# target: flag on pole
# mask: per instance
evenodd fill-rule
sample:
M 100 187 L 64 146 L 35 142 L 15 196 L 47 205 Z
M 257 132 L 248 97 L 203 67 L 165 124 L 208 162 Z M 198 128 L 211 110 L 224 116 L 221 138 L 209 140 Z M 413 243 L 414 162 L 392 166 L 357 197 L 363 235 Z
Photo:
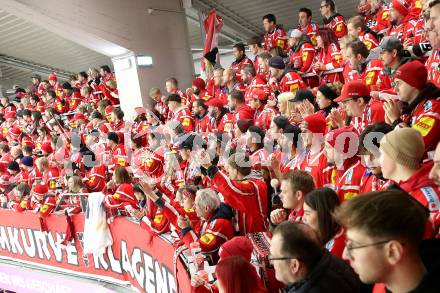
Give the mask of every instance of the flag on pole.
M 223 21 L 221 17 L 217 15 L 216 10 L 212 9 L 204 19 L 204 28 L 206 33 L 206 37 L 204 47 L 203 55 L 211 51 L 213 48 L 218 47 L 218 36 L 220 32 L 223 25 Z M 205 71 L 204 62 L 201 62 L 201 71 Z M 217 54 L 217 64 L 219 61 L 219 54 Z

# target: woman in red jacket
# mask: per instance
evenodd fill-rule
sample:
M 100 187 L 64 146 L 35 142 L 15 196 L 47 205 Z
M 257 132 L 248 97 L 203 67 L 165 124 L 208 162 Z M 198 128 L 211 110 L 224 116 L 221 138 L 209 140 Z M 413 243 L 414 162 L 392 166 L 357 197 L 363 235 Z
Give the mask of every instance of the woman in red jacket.
M 317 43 L 318 51 L 315 57 L 315 62 L 313 66 L 314 71 L 320 76 L 321 84 L 332 83 L 338 81 L 342 82 L 344 81 L 342 73 L 342 63 L 343 59 L 338 44 L 338 40 L 336 36 L 332 30 L 328 28 L 320 28 L 317 33 Z

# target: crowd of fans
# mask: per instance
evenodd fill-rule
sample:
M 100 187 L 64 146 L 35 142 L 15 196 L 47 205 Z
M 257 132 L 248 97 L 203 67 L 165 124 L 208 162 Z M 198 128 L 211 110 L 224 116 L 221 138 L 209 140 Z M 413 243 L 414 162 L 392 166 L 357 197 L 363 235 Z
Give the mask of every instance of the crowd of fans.
M 246 41 L 254 60 L 247 57 L 244 43 L 233 45 L 235 60 L 232 64 L 217 64 L 217 47 L 204 56 L 206 78 L 197 77 L 186 91 L 181 90 L 175 77 L 165 81 L 165 93 L 153 87 L 149 94 L 155 105 L 153 109 L 136 108 L 135 121 L 129 122 L 120 108 L 116 80 L 108 66 L 79 73 L 62 84 L 54 73 L 44 80 L 36 74 L 29 89 L 17 88 L 15 98 L 0 98 L 1 126 L 0 138 L 1 206 L 19 212 L 34 211 L 43 219 L 50 213 L 72 215 L 82 212 L 81 197 L 94 192 L 104 192 L 108 222 L 119 216 L 134 217 L 151 237 L 171 231 L 177 246 L 198 247 L 215 269 L 216 282 L 209 282 L 200 273 L 192 276 L 193 290 L 199 292 L 276 292 L 283 288 L 288 292 L 438 292 L 439 259 L 440 189 L 440 68 L 440 1 L 416 0 L 361 0 L 357 15 L 347 20 L 337 12 L 333 0 L 324 0 L 319 3 L 324 25 L 313 23 L 310 9 L 300 8 L 298 16 L 299 26 L 286 32 L 271 13 L 263 16 L 264 38 L 256 36 Z

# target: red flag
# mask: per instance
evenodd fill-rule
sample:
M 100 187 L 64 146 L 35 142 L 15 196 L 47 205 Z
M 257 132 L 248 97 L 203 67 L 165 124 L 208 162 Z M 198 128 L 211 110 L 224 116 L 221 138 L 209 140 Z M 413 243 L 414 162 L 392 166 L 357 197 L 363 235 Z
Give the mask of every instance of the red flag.
M 204 27 L 206 34 L 205 44 L 203 54 L 204 55 L 212 50 L 213 48 L 218 47 L 218 36 L 220 32 L 223 25 L 223 21 L 221 17 L 217 15 L 216 10 L 212 9 L 204 19 Z M 201 62 L 201 71 L 205 70 L 204 62 Z M 217 56 L 217 62 L 219 62 L 219 53 Z

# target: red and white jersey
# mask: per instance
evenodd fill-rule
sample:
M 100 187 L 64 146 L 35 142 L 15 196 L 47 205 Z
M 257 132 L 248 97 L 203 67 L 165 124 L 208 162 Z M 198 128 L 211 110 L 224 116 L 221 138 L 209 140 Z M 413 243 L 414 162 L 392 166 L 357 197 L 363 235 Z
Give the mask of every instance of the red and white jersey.
M 325 27 L 326 27 L 331 29 L 335 34 L 338 39 L 342 38 L 343 37 L 347 34 L 347 28 L 345 18 L 341 15 L 336 13 L 328 19 L 324 19 Z
M 362 32 L 358 37 L 360 41 L 362 41 L 366 46 L 369 50 L 376 48 L 379 44 L 379 42 L 373 34 L 369 33 Z
M 193 131 L 194 123 L 190 110 L 185 106 L 181 106 L 172 116 L 172 120 L 176 120 L 181 123 L 184 128 L 185 132 L 191 132 Z
M 393 26 L 391 26 L 388 30 L 386 34 L 386 36 L 394 37 L 400 39 L 403 44 L 405 40 L 413 37 L 415 32 L 415 28 L 417 23 L 415 20 L 403 20 L 400 24 Z
M 169 110 L 167 105 L 161 101 L 157 101 L 154 107 L 154 109 L 159 113 L 160 117 L 157 117 L 164 123 L 168 116 Z
M 313 62 L 315 55 L 315 48 L 313 44 L 309 43 L 305 43 L 296 51 L 290 50 L 289 53 L 290 66 L 298 71 L 302 73 L 307 73 L 312 71 L 312 67 L 311 66 Z M 296 65 L 298 62 L 300 65 L 298 68 Z
M 200 133 L 207 133 L 209 130 L 210 120 L 211 120 L 209 115 L 207 114 L 206 114 L 202 117 L 203 118 L 195 117 L 194 121 L 195 127 L 195 132 Z
M 237 80 L 240 82 L 242 82 L 241 75 L 241 70 L 244 65 L 253 65 L 253 63 L 246 55 L 242 55 L 244 56 L 239 60 L 235 60 L 230 66 L 231 69 L 234 69 L 236 76 Z
M 366 169 L 364 175 L 361 180 L 360 188 L 360 194 L 369 193 L 369 192 L 385 190 L 391 183 L 389 180 L 382 180 L 377 177 L 373 175 L 370 169 Z
M 377 90 L 378 88 L 378 84 L 379 78 L 383 73 L 385 69 L 385 68 L 381 60 L 377 59 L 374 59 L 369 61 L 365 69 L 365 70 L 360 77 L 371 90 Z
M 251 153 L 249 157 L 250 161 L 252 165 L 252 169 L 260 172 L 263 167 L 267 167 L 267 163 L 268 161 L 269 155 L 268 151 L 264 148 L 261 148 Z
M 424 141 L 425 147 L 426 152 L 434 150 L 437 145 L 440 139 L 440 100 L 432 99 L 427 99 L 421 101 L 412 112 L 410 117 L 403 117 L 403 121 L 408 125 L 420 132 Z
M 224 132 L 228 133 L 232 131 L 232 127 L 234 122 L 233 114 L 229 112 L 226 112 L 221 118 L 217 120 L 213 118 L 210 120 L 209 131 L 212 132 Z
M 288 217 L 288 221 L 295 222 L 302 222 L 303 214 L 304 216 L 304 211 L 302 207 L 301 208 L 300 210 L 293 210 L 289 213 Z
M 291 71 L 291 72 L 286 73 L 282 78 L 279 84 L 278 90 L 281 92 L 291 92 L 296 93 L 297 90 L 306 88 L 307 86 L 306 85 L 299 74 L 295 72 Z
M 307 172 L 313 177 L 316 188 L 320 188 L 324 186 L 325 182 L 323 175 L 323 170 L 327 165 L 327 159 L 324 152 L 324 148 L 321 151 L 313 154 L 310 152 L 308 152 L 306 157 L 299 166 L 299 169 Z
M 319 25 L 315 23 L 310 23 L 305 27 L 303 27 L 299 26 L 298 29 L 302 32 L 308 35 L 313 45 L 315 46 L 317 45 L 316 36 L 317 32 L 319 29 Z
M 377 12 L 372 15 L 368 15 L 366 18 L 366 25 L 373 31 L 377 33 L 381 31 L 390 27 L 390 12 L 388 7 L 383 3 L 382 4 L 380 8 Z
M 286 33 L 283 28 L 279 27 L 276 27 L 273 31 L 264 35 L 264 50 L 268 51 L 272 48 L 277 46 L 283 48 L 281 49 L 286 49 L 287 43 Z
M 315 56 L 315 62 L 319 62 L 323 64 L 325 70 L 321 76 L 323 81 L 321 83 L 325 82 L 326 83 L 332 83 L 338 81 L 343 81 L 343 77 L 342 72 L 336 73 L 327 73 L 328 71 L 332 71 L 336 69 L 342 68 L 343 63 L 343 59 L 339 47 L 335 44 L 331 44 L 326 47 L 319 50 Z
M 355 80 L 360 79 L 360 76 L 358 71 L 351 68 L 350 64 L 344 62 L 343 65 L 343 71 L 342 73 L 345 83 Z
M 438 87 L 440 87 L 440 49 L 435 49 L 437 50 L 433 50 L 431 54 L 425 64 L 426 67 L 428 71 L 428 81 L 432 82 L 433 83 Z
M 270 128 L 270 124 L 273 118 L 277 116 L 278 115 L 277 110 L 276 108 L 266 105 L 259 112 L 258 109 L 255 113 L 255 120 L 254 118 L 255 123 L 254 124 L 264 130 L 268 130 Z
M 358 195 L 360 191 L 360 183 L 365 171 L 365 167 L 358 161 L 345 170 L 342 174 L 338 179 L 336 184 L 335 189 L 341 202 L 348 200 Z
M 240 180 L 230 180 L 227 175 L 218 169 L 214 174 L 210 174 L 211 181 L 215 189 L 223 195 L 225 202 L 237 210 L 239 231 L 242 235 L 246 235 L 247 233 L 264 232 L 268 230 L 268 209 L 267 205 L 268 201 L 267 186 L 263 178 L 249 175 Z
M 420 43 L 428 41 L 427 40 L 427 36 L 425 30 L 424 31 L 425 22 L 424 18 L 421 16 L 416 20 L 416 24 L 414 28 L 414 35 L 411 42 L 412 44 L 416 44 Z
M 248 103 L 249 103 L 252 98 L 252 93 L 253 89 L 258 88 L 262 89 L 266 94 L 269 94 L 269 88 L 267 84 L 263 79 L 258 76 L 255 76 L 251 82 L 247 86 L 245 92 L 245 102 Z

